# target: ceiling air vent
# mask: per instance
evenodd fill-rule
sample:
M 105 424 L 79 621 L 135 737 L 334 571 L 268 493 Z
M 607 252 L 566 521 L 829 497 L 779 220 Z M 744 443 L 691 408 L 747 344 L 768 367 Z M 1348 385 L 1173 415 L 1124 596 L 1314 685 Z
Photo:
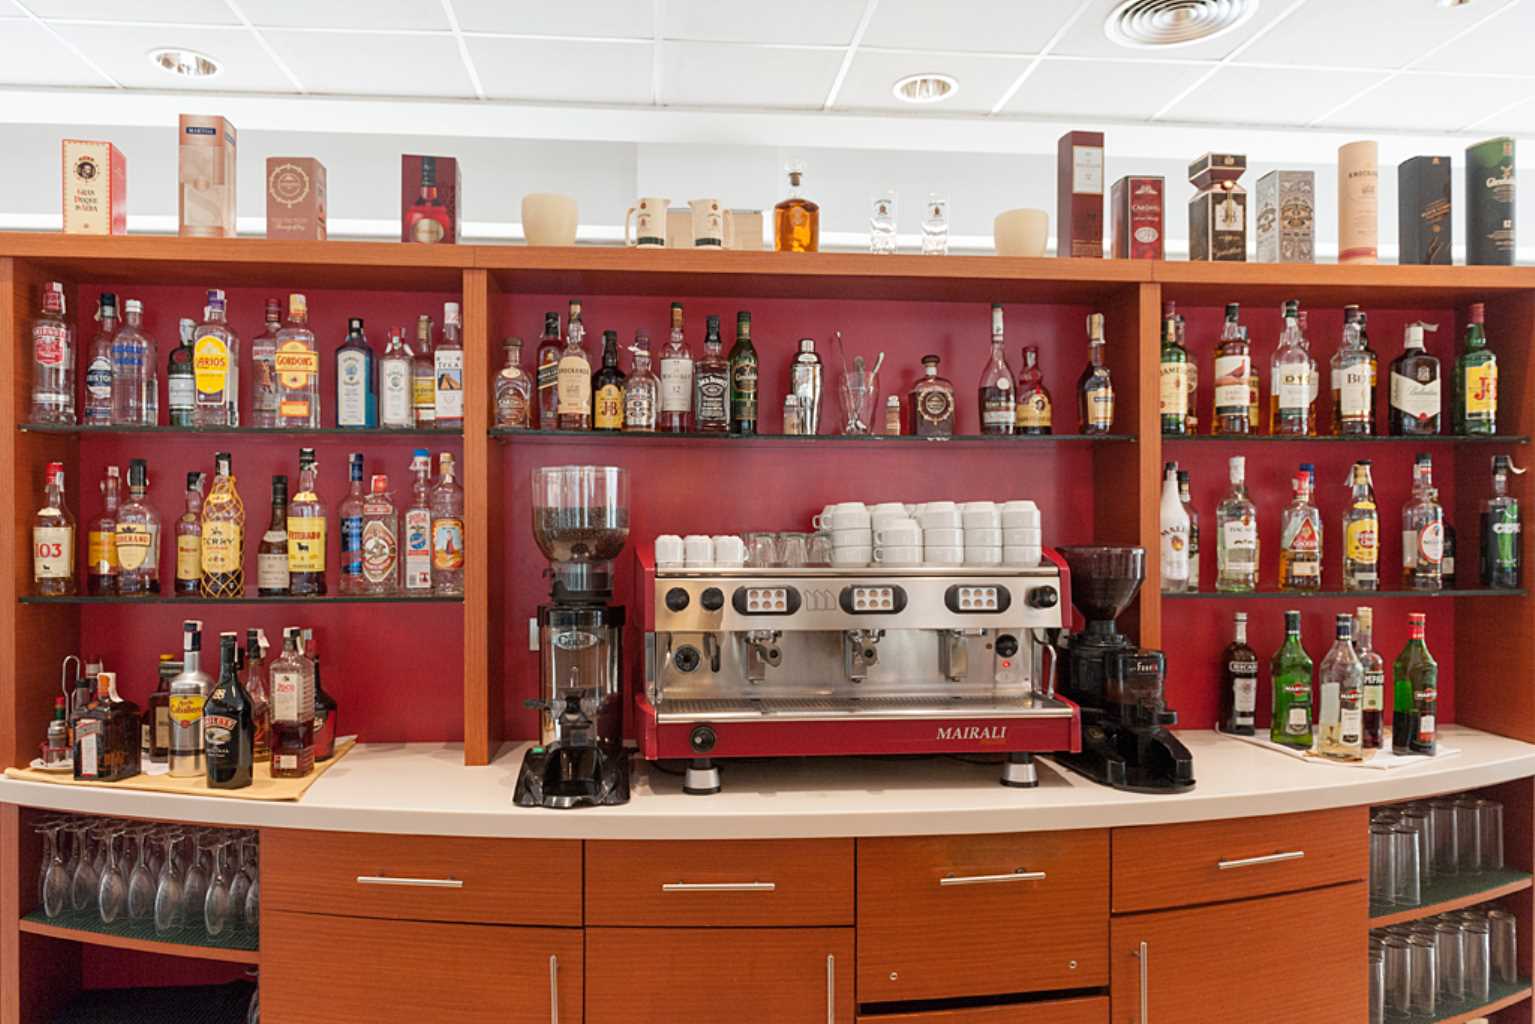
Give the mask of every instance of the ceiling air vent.
M 1257 11 L 1259 0 L 1124 0 L 1111 13 L 1105 23 L 1105 32 L 1110 39 L 1123 46 L 1135 48 L 1180 46 L 1207 40 L 1233 30 L 1245 22 Z

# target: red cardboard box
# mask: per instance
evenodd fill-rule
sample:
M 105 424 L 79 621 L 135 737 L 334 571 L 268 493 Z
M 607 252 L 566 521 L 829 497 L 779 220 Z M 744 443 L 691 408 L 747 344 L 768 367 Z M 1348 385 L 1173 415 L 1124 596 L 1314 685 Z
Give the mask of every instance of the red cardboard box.
M 402 241 L 435 244 L 453 244 L 459 242 L 460 179 L 457 161 L 453 158 L 416 155 L 403 155 L 402 160 Z
M 1112 255 L 1117 258 L 1164 260 L 1164 213 L 1165 179 L 1160 176 L 1126 176 L 1115 182 L 1111 194 L 1112 220 Z

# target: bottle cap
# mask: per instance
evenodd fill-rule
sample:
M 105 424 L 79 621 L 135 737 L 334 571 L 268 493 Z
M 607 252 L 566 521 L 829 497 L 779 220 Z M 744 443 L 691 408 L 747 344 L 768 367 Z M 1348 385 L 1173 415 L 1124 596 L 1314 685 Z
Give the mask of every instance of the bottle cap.
M 1471 303 L 1468 308 L 1468 323 L 1480 325 L 1484 323 L 1485 311 L 1485 307 L 1483 303 Z
M 460 308 L 458 303 L 454 302 L 448 302 L 444 304 L 444 323 L 456 326 L 460 325 Z
M 374 474 L 371 479 L 371 493 L 378 494 L 388 493 L 388 476 L 384 474 Z
M 272 490 L 274 499 L 280 498 L 286 499 L 288 491 L 288 479 L 286 475 L 280 474 L 272 476 Z
M 799 351 L 803 353 L 815 353 L 815 342 L 814 338 L 807 337 L 799 340 Z
M 362 481 L 362 477 L 364 457 L 361 452 L 354 452 L 349 454 L 348 460 L 349 468 L 349 478 L 353 481 Z
M 1244 612 L 1234 612 L 1234 621 L 1238 623 L 1246 623 L 1248 620 L 1248 613 Z
M 129 464 L 128 477 L 128 484 L 133 487 L 142 487 L 147 486 L 147 462 L 143 459 L 132 459 Z
M 1177 470 L 1177 478 L 1180 486 L 1188 484 L 1191 480 L 1190 471 L 1181 469 Z
M 348 319 L 348 327 L 349 333 L 357 334 L 363 332 L 364 322 L 363 318 L 354 317 Z
M 109 478 L 120 478 L 120 471 L 118 466 L 114 465 L 106 466 L 105 475 Z
M 290 314 L 307 313 L 307 299 L 305 295 L 297 293 L 293 293 L 289 295 L 289 306 Z
M 1286 630 L 1290 632 L 1299 632 L 1300 626 L 1300 610 L 1286 610 L 1284 614 Z
M 99 306 L 101 310 L 105 310 L 109 308 L 115 310 L 117 303 L 117 296 L 111 292 L 104 292 L 99 294 Z
M 615 330 L 604 330 L 602 334 L 604 346 L 612 345 L 616 345 L 619 333 Z

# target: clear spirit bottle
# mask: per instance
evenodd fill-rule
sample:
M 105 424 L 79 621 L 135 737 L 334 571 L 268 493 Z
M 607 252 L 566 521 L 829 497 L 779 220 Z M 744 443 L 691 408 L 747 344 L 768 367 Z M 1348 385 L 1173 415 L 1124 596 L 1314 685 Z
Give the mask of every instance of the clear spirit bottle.
M 1232 456 L 1228 462 L 1230 491 L 1216 508 L 1217 546 L 1217 590 L 1238 592 L 1255 590 L 1258 584 L 1259 558 L 1259 540 L 1256 507 L 1249 497 L 1245 485 L 1245 456 Z
M 775 252 L 817 252 L 819 247 L 819 205 L 802 197 L 800 190 L 806 168 L 802 161 L 794 160 L 786 166 L 790 189 L 788 198 L 776 204 L 774 212 Z
M 32 364 L 32 395 L 30 421 L 38 423 L 74 423 L 74 330 L 68 319 L 64 285 L 59 282 L 47 282 L 43 288 L 40 311 L 31 324 Z
M 433 354 L 435 374 L 434 380 L 436 404 L 435 427 L 445 430 L 462 431 L 464 426 L 464 350 L 462 340 L 462 326 L 459 304 L 450 302 L 444 304 L 444 318 L 441 342 Z
M 1373 647 L 1373 609 L 1367 606 L 1359 606 L 1355 611 L 1354 645 L 1362 667 L 1362 747 L 1367 750 L 1380 749 L 1383 742 L 1384 682 L 1384 660 Z
M 1508 493 L 1509 474 L 1522 475 L 1526 470 L 1515 467 L 1508 455 L 1496 455 L 1492 463 L 1492 494 L 1485 504 L 1480 516 L 1480 577 L 1483 586 L 1492 589 L 1518 589 L 1521 584 L 1521 541 L 1522 525 L 1518 498 Z
M 1274 743 L 1310 750 L 1314 739 L 1312 698 L 1313 662 L 1302 646 L 1299 610 L 1287 610 L 1284 615 L 1286 636 L 1280 648 L 1271 660 L 1272 708 L 1270 739 Z
M 277 403 L 275 425 L 291 429 L 318 429 L 321 425 L 320 362 L 315 336 L 308 323 L 306 295 L 290 293 L 287 319 L 275 334 L 275 382 Z
M 244 596 L 244 567 L 243 544 L 246 520 L 245 510 L 232 469 L 232 455 L 227 452 L 217 452 L 215 456 L 215 474 L 202 510 L 202 596 L 209 598 L 239 598 Z
M 693 424 L 697 431 L 711 433 L 727 433 L 730 428 L 730 364 L 723 354 L 719 315 L 711 315 L 706 318 L 705 352 L 693 367 Z
M 1281 512 L 1281 531 L 1278 574 L 1278 585 L 1281 590 L 1316 591 L 1322 589 L 1323 527 L 1320 513 L 1312 501 L 1312 479 L 1309 471 L 1302 467 L 1293 480 L 1293 499 Z
M 1087 322 L 1090 350 L 1090 360 L 1078 382 L 1079 431 L 1084 434 L 1104 434 L 1112 432 L 1114 415 L 1114 391 L 1110 372 L 1104 363 L 1104 315 L 1096 313 L 1088 315 Z
M 633 355 L 633 368 L 625 383 L 625 403 L 624 430 L 632 432 L 654 432 L 657 427 L 660 383 L 651 370 L 650 340 L 647 331 L 638 330 L 631 351 Z
M 1378 362 L 1376 355 L 1368 346 L 1365 314 L 1354 306 L 1346 307 L 1342 344 L 1331 360 L 1332 423 L 1331 428 L 1334 435 L 1373 435 L 1375 431 L 1375 417 Z
M 340 531 L 340 576 L 337 591 L 343 595 L 357 595 L 362 593 L 362 565 L 363 559 L 362 538 L 364 494 L 363 479 L 364 457 L 361 452 L 349 453 L 348 464 L 349 491 L 338 507 Z
M 1220 435 L 1247 435 L 1252 429 L 1250 418 L 1251 392 L 1255 384 L 1250 348 L 1245 331 L 1240 325 L 1240 304 L 1230 303 L 1225 306 L 1225 319 L 1214 357 L 1213 376 L 1212 433 Z
M 1189 470 L 1179 469 L 1177 474 L 1180 500 L 1189 519 L 1189 534 L 1188 557 L 1189 561 L 1188 592 L 1198 592 L 1200 583 L 1200 517 L 1192 501 L 1190 491 L 1191 479 Z
M 1324 657 L 1318 672 L 1319 686 L 1319 705 L 1317 711 L 1317 750 L 1323 756 L 1334 760 L 1357 761 L 1363 759 L 1362 712 L 1363 667 L 1354 648 L 1352 616 L 1346 612 L 1335 615 L 1335 642 Z
M 270 758 L 270 702 L 266 668 L 264 661 L 267 644 L 262 629 L 248 628 L 246 634 L 245 665 L 244 685 L 250 697 L 253 723 L 253 759 L 258 764 L 268 763 Z
M 409 429 L 415 426 L 412 399 L 411 353 L 403 340 L 404 328 L 391 328 L 388 332 L 388 340 L 379 362 L 379 425 L 387 429 Z
M 74 569 L 75 549 L 75 521 L 65 502 L 64 470 L 61 462 L 48 463 L 45 476 L 44 503 L 34 515 L 32 530 L 34 591 L 38 596 L 62 596 L 76 594 L 77 584 Z
M 464 493 L 455 476 L 455 463 L 451 453 L 444 452 L 439 455 L 439 481 L 431 492 L 433 571 L 433 591 L 438 596 L 462 596 L 464 592 Z
M 1189 521 L 1178 487 L 1176 462 L 1167 462 L 1164 468 L 1164 481 L 1160 507 L 1161 563 L 1161 590 L 1165 592 L 1187 592 L 1189 571 Z
M 558 368 L 556 427 L 563 430 L 589 430 L 591 426 L 591 365 L 583 346 L 585 332 L 580 301 L 571 300 L 566 343 L 561 351 Z
M 683 305 L 674 301 L 670 308 L 670 327 L 668 341 L 660 356 L 660 403 L 658 429 L 664 432 L 680 433 L 691 430 L 695 367 L 694 361 L 686 343 L 683 322 Z
M 120 473 L 118 465 L 106 466 L 104 476 L 99 486 L 104 505 L 102 514 L 92 519 L 87 533 L 87 593 L 98 596 L 114 595 L 117 591 L 118 563 L 116 549 L 115 533 L 120 501 Z
M 152 341 L 142 328 L 142 305 L 137 299 L 128 299 L 125 304 L 125 316 L 112 341 L 111 389 L 112 423 L 119 425 L 153 425 L 149 418 L 150 369 L 154 358 Z
M 1248 642 L 1247 631 L 1248 613 L 1238 612 L 1234 614 L 1234 639 L 1224 651 L 1222 665 L 1223 675 L 1221 725 L 1222 730 L 1237 735 L 1254 735 L 1256 731 L 1255 720 L 1257 691 L 1258 662 L 1256 653 Z
M 1409 638 L 1403 650 L 1396 658 L 1393 669 L 1393 754 L 1435 756 L 1437 743 L 1437 663 L 1426 646 L 1426 615 L 1420 612 L 1409 613 Z
M 1484 328 L 1484 303 L 1472 303 L 1469 308 L 1465 337 L 1465 348 L 1455 363 L 1454 432 L 1459 435 L 1492 435 L 1497 433 L 1498 391 L 1498 366 L 1496 356 L 1487 346 Z
M 371 489 L 363 505 L 362 549 L 362 592 L 369 595 L 380 596 L 397 594 L 399 590 L 400 564 L 399 560 L 400 538 L 398 513 L 389 490 L 388 475 L 376 474 L 371 477 Z
M 88 425 L 108 425 L 112 423 L 112 343 L 119 326 L 116 294 L 104 291 L 99 297 L 95 316 L 98 326 L 88 354 L 85 375 L 85 399 L 82 422 Z
M 1276 435 L 1303 436 L 1314 432 L 1311 409 L 1311 392 L 1315 361 L 1310 355 L 1298 323 L 1299 305 L 1295 299 L 1284 304 L 1284 328 L 1272 360 L 1271 377 L 1271 410 L 1270 433 Z
M 278 299 L 268 298 L 265 305 L 265 325 L 262 333 L 251 340 L 252 375 L 250 425 L 259 428 L 271 428 L 278 426 L 278 409 L 279 395 L 276 360 L 278 345 L 277 336 L 282 327 L 281 303 Z
M 425 449 L 415 449 L 411 463 L 413 481 L 411 501 L 404 516 L 403 588 L 408 596 L 426 596 L 432 592 L 432 544 L 430 486 L 431 467 L 429 452 Z
M 288 477 L 280 474 L 272 476 L 272 499 L 270 524 L 259 542 L 257 554 L 258 579 L 258 596 L 285 596 L 289 594 L 290 580 L 287 527 L 288 511 Z
M 1017 390 L 1016 423 L 1017 433 L 1028 435 L 1048 435 L 1052 433 L 1052 418 L 1053 406 L 1051 396 L 1045 384 L 1039 361 L 1037 346 L 1025 346 L 1022 350 L 1022 368 L 1019 373 Z
M 115 541 L 119 566 L 118 593 L 127 596 L 148 596 L 159 592 L 160 517 L 147 499 L 147 462 L 142 459 L 132 459 L 129 465 L 127 483 L 129 497 L 118 511 Z
M 283 630 L 283 652 L 272 664 L 270 670 L 271 705 L 271 775 L 275 778 L 301 778 L 310 774 L 314 766 L 315 681 L 313 664 L 299 652 L 299 628 L 288 627 Z
M 335 355 L 336 395 L 336 426 L 342 428 L 372 429 L 378 427 L 378 405 L 375 358 L 374 352 L 365 335 L 363 318 L 348 319 L 348 333 Z
M 1394 436 L 1437 435 L 1440 431 L 1442 404 L 1442 385 L 1440 361 L 1424 349 L 1424 331 L 1437 331 L 1437 325 L 1419 322 L 1408 325 L 1405 332 L 1403 353 L 1391 362 L 1389 390 L 1389 433 Z
M 910 391 L 908 405 L 909 433 L 915 436 L 930 438 L 949 438 L 954 434 L 956 404 L 952 382 L 939 374 L 940 356 L 930 354 L 922 357 L 923 372 Z
M 189 318 L 181 318 L 178 327 L 179 345 L 171 349 L 167 361 L 167 374 L 168 420 L 170 425 L 176 427 L 189 427 L 195 425 L 196 405 L 195 355 L 193 345 L 196 322 Z
M 618 331 L 603 331 L 603 346 L 601 368 L 593 375 L 593 429 L 618 432 L 623 427 L 623 386 L 625 375 L 619 367 Z
M 187 472 L 184 510 L 175 523 L 174 528 L 176 554 L 174 592 L 177 597 L 200 597 L 202 570 L 202 546 L 201 513 L 203 498 L 204 474 L 196 471 Z
M 207 292 L 207 303 L 204 321 L 194 329 L 193 360 L 195 387 L 195 425 L 202 427 L 239 427 L 239 336 L 227 323 L 224 290 L 212 289 Z
M 505 364 L 498 374 L 495 384 L 495 427 L 502 429 L 527 429 L 531 427 L 534 408 L 533 380 L 521 365 L 522 339 L 513 337 L 504 344 Z
M 1354 462 L 1351 472 L 1351 498 L 1343 517 L 1343 533 L 1342 584 L 1344 590 L 1378 590 L 1380 539 L 1379 517 L 1371 473 L 1372 465 L 1367 459 Z
M 1414 477 L 1411 496 L 1404 504 L 1402 514 L 1402 584 L 1404 588 L 1436 592 L 1443 587 L 1442 569 L 1445 535 L 1443 510 L 1437 500 L 1438 491 L 1433 487 L 1431 455 L 1419 453 L 1413 471 Z
M 1187 421 L 1189 409 L 1188 369 L 1190 365 L 1189 354 L 1178 338 L 1178 318 L 1170 308 L 1162 320 L 1162 340 L 1160 352 L 1159 399 L 1161 431 L 1164 435 L 1181 436 L 1188 433 Z
M 980 433 L 990 435 L 1012 435 L 1016 430 L 1017 404 L 1012 371 L 1005 358 L 1004 343 L 1003 308 L 1001 304 L 993 304 L 991 308 L 991 352 L 982 372 L 978 388 L 978 408 L 980 416 Z
M 759 359 L 751 338 L 751 314 L 747 311 L 738 311 L 736 319 L 736 337 L 729 355 L 730 377 L 731 433 L 738 435 L 755 435 L 758 431 L 759 403 Z
M 432 343 L 434 325 L 430 316 L 423 314 L 417 320 L 416 342 L 412 349 L 412 398 L 416 428 L 430 428 L 435 426 L 436 407 L 435 360 Z

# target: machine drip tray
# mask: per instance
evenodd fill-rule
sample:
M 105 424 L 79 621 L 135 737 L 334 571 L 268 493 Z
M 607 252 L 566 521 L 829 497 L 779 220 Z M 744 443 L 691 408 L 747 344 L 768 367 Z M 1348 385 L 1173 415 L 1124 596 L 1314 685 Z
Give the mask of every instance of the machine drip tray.
M 1002 699 L 950 699 L 914 696 L 782 698 L 768 698 L 756 700 L 722 699 L 685 699 L 665 700 L 656 706 L 657 722 L 664 723 L 742 721 L 766 719 L 811 721 L 853 718 L 870 719 L 1027 717 L 1032 718 L 1071 718 L 1074 712 L 1070 705 L 1046 696 L 1037 696 Z

